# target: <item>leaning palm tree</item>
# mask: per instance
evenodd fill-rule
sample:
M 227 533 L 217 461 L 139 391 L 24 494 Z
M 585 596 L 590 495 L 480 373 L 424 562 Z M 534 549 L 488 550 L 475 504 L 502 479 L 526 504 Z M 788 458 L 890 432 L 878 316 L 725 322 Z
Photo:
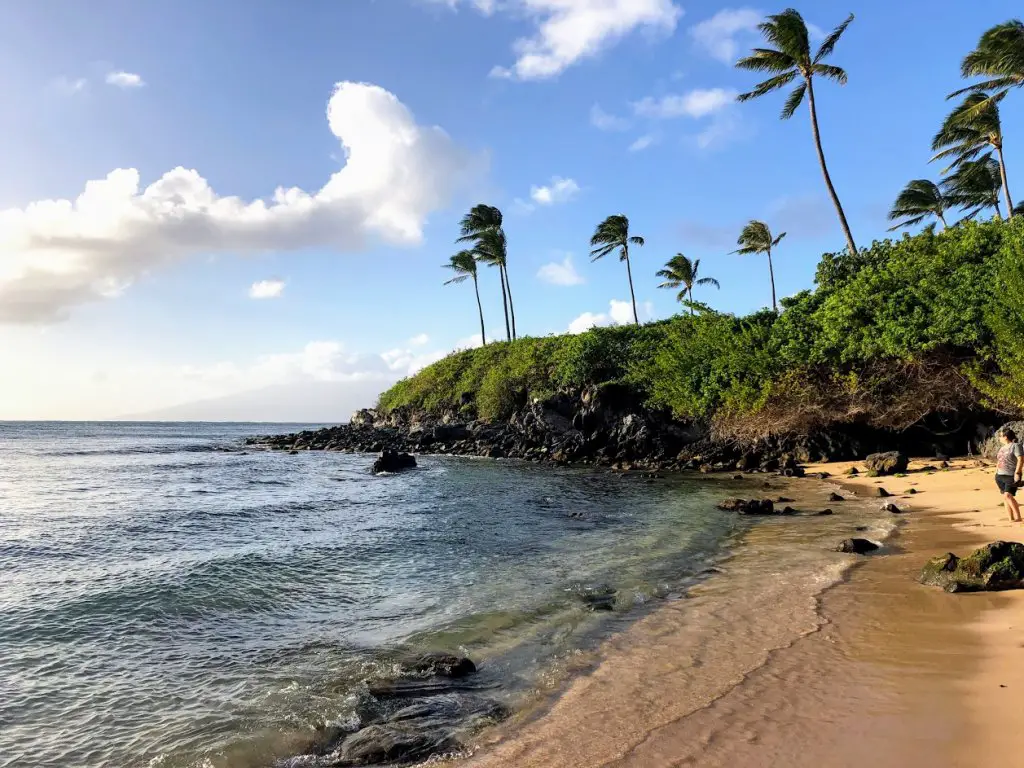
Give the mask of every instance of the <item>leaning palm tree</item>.
M 626 215 L 611 215 L 598 225 L 590 242 L 592 249 L 590 253 L 592 261 L 596 261 L 617 250 L 621 261 L 626 263 L 634 318 L 634 322 L 639 325 L 637 310 L 629 257 L 629 245 L 635 245 L 641 248 L 645 242 L 642 236 L 629 236 L 629 221 Z
M 479 236 L 476 241 L 474 252 L 479 261 L 488 265 L 497 267 L 502 280 L 503 298 L 507 292 L 506 317 L 506 329 L 508 341 L 516 338 L 514 323 L 514 310 L 507 275 L 507 239 L 503 228 L 485 230 Z M 509 328 L 508 318 L 511 313 L 513 325 Z
M 772 257 L 772 249 L 777 246 L 786 235 L 785 231 L 774 238 L 767 224 L 756 220 L 751 220 L 743 229 L 737 242 L 741 247 L 732 253 L 744 255 L 758 253 L 767 254 L 770 275 L 773 311 L 778 312 Z
M 681 288 L 676 299 L 681 303 L 685 302 L 689 304 L 690 314 L 694 315 L 693 290 L 694 286 L 710 285 L 720 289 L 720 283 L 714 278 L 709 277 L 699 278 L 699 271 L 700 259 L 690 260 L 680 252 L 666 263 L 664 269 L 658 271 L 656 275 L 666 280 L 657 287 L 671 289 Z
M 1013 205 L 1009 189 L 1003 152 L 1003 136 L 999 108 L 1003 95 L 990 96 L 982 91 L 968 95 L 961 104 L 950 113 L 932 142 L 932 150 L 938 152 L 931 160 L 944 159 L 951 160 L 950 168 L 977 157 L 987 150 L 994 149 L 998 158 L 1001 184 L 1008 210 L 1012 211 Z
M 813 139 L 826 185 L 838 215 L 851 255 L 858 252 L 843 209 L 830 177 L 823 151 L 817 117 L 814 84 L 815 77 L 819 76 L 846 85 L 848 75 L 839 67 L 823 63 L 832 53 L 839 39 L 854 18 L 852 14 L 830 34 L 812 56 L 806 24 L 800 14 L 795 9 L 788 9 L 779 14 L 770 16 L 757 27 L 774 48 L 755 48 L 750 56 L 741 59 L 736 63 L 737 68 L 772 74 L 769 78 L 757 85 L 753 91 L 739 95 L 738 100 L 742 102 L 762 96 L 798 81 L 797 87 L 791 92 L 784 105 L 781 115 L 781 119 L 789 119 L 807 96 Z
M 943 191 L 951 207 L 959 207 L 967 211 L 965 219 L 973 218 L 986 209 L 994 208 L 996 218 L 1001 218 L 999 198 L 1001 187 L 998 162 L 988 154 L 976 160 L 962 162 L 943 182 Z
M 900 228 L 914 226 L 931 216 L 937 217 L 941 222 L 944 229 L 948 227 L 944 214 L 950 205 L 940 186 L 927 179 L 916 179 L 908 183 L 898 196 L 888 216 L 889 220 L 898 222 L 888 230 L 894 231 Z
M 502 212 L 496 207 L 482 204 L 473 207 L 463 218 L 460 225 L 460 236 L 456 242 L 460 243 L 471 242 L 476 244 L 479 251 L 484 235 L 500 233 L 500 238 L 495 237 L 490 240 L 490 253 L 479 253 L 480 260 L 499 268 L 507 338 L 511 340 L 516 338 L 514 309 L 512 301 L 507 272 L 507 244 L 502 227 L 503 221 Z M 511 308 L 511 326 L 508 320 Z
M 452 256 L 447 264 L 442 266 L 453 271 L 456 275 L 445 282 L 444 285 L 456 284 L 472 278 L 477 301 L 480 323 L 482 345 L 486 346 L 486 337 L 483 312 L 479 293 L 478 280 L 477 260 L 474 252 L 470 250 L 464 250 Z
M 983 77 L 988 79 L 951 94 L 956 96 L 966 92 L 995 91 L 997 95 L 1004 95 L 1009 88 L 1024 86 L 1024 23 L 1019 20 L 1011 20 L 988 29 L 981 37 L 975 50 L 971 52 L 962 60 L 961 71 L 963 77 Z

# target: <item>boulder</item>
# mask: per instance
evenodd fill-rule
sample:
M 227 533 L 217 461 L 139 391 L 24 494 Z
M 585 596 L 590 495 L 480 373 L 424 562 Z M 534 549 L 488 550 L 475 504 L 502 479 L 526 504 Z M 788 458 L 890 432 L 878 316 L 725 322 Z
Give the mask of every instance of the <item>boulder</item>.
M 892 496 L 886 489 L 882 487 L 878 487 L 875 491 L 876 496 L 880 498 L 886 498 Z
M 575 585 L 569 590 L 573 595 L 593 610 L 605 610 L 610 611 L 614 609 L 617 590 L 606 584 L 596 585 Z
M 361 409 L 354 412 L 350 418 L 349 425 L 356 426 L 372 426 L 378 417 L 377 411 L 373 409 Z
M 951 553 L 931 559 L 924 567 L 919 577 L 919 583 L 940 587 L 949 592 L 995 591 L 1021 588 L 1024 584 L 1024 543 L 998 541 L 984 546 L 965 558 L 960 558 Z
M 833 502 L 839 502 L 844 501 L 844 497 L 834 492 L 829 494 L 828 501 Z
M 448 731 L 401 722 L 370 725 L 347 737 L 341 747 L 335 766 L 359 766 L 401 762 L 417 762 L 438 753 L 451 751 L 460 747 Z
M 430 675 L 454 678 L 462 678 L 474 674 L 477 670 L 473 661 L 466 657 L 445 653 L 427 653 L 400 662 L 403 668 L 416 675 Z
M 776 513 L 774 503 L 769 499 L 754 499 L 748 500 L 735 498 L 733 499 L 726 499 L 717 505 L 719 509 L 726 511 L 735 511 L 742 515 L 771 515 Z
M 900 508 L 894 503 L 889 502 L 881 505 L 881 510 L 893 514 L 901 514 L 904 510 Z
M 859 472 L 856 467 L 851 467 L 846 470 L 845 474 L 849 476 L 856 476 L 860 473 Z
M 465 424 L 458 423 L 454 424 L 440 424 L 433 427 L 432 434 L 432 438 L 436 441 L 442 442 L 463 440 L 467 438 L 469 434 L 468 430 Z
M 833 510 L 831 509 L 823 509 L 816 514 L 819 516 L 829 516 L 834 514 Z
M 384 449 L 374 463 L 371 470 L 373 474 L 378 474 L 384 472 L 393 473 L 417 467 L 415 458 L 411 455 L 407 453 Z
M 880 475 L 888 475 L 906 472 L 910 461 L 906 455 L 898 451 L 890 451 L 890 452 L 871 454 L 865 459 L 864 464 L 869 471 L 876 472 Z
M 836 548 L 835 551 L 845 553 L 862 555 L 879 549 L 879 545 L 869 540 L 861 538 L 851 538 L 843 540 Z

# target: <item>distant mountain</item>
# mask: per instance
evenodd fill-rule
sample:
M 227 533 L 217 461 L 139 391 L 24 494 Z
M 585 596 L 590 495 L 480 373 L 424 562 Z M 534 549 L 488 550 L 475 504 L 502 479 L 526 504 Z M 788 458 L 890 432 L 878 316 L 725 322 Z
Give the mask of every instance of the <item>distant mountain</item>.
M 119 417 L 126 420 L 167 421 L 209 421 L 307 423 L 345 423 L 356 409 L 374 406 L 380 392 L 389 386 L 390 382 L 374 381 L 351 381 L 347 382 L 309 382 L 272 386 L 232 395 L 193 402 Z

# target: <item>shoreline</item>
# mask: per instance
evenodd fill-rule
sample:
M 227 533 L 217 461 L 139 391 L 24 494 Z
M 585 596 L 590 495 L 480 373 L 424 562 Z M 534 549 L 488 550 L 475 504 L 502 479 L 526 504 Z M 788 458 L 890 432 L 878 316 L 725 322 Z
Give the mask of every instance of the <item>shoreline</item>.
M 719 641 L 745 660 L 723 675 L 710 648 L 694 649 L 686 630 L 694 621 L 686 613 L 708 609 L 709 582 L 694 589 L 694 597 L 661 607 L 601 646 L 593 670 L 568 682 L 557 698 L 532 717 L 484 733 L 472 755 L 456 763 L 467 768 L 493 768 L 555 765 L 612 766 L 861 765 L 867 759 L 877 766 L 920 764 L 966 766 L 983 765 L 986 755 L 1005 755 L 1021 746 L 1014 724 L 1013 690 L 1024 690 L 1024 671 L 1015 671 L 1022 647 L 1012 628 L 1024 628 L 1024 593 L 949 594 L 916 583 L 916 575 L 929 557 L 949 550 L 962 554 L 996 539 L 1024 540 L 1024 527 L 999 522 L 1004 514 L 988 468 L 971 459 L 953 462 L 950 470 L 923 474 L 918 460 L 905 478 L 840 475 L 857 461 L 807 466 L 808 473 L 830 472 L 824 481 L 795 481 L 794 490 L 814 485 L 877 504 L 868 494 L 882 484 L 894 495 L 890 500 L 908 508 L 881 554 L 856 560 L 800 610 L 800 631 L 786 643 L 777 632 L 758 636 L 748 627 L 726 625 Z M 759 547 L 757 524 L 747 534 L 751 552 Z

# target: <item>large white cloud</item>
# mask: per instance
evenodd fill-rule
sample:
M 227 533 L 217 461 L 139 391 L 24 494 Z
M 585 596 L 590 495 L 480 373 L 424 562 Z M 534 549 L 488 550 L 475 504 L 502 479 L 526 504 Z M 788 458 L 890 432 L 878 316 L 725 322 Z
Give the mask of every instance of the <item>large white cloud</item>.
M 578 334 L 599 326 L 620 325 L 627 325 L 634 322 L 632 302 L 612 299 L 609 304 L 609 311 L 605 313 L 598 313 L 586 312 L 578 316 L 570 323 L 567 331 L 571 334 Z M 650 320 L 653 316 L 653 306 L 651 302 L 643 302 L 638 307 L 638 313 L 642 321 Z
M 373 239 L 404 246 L 420 243 L 426 216 L 445 205 L 450 194 L 477 166 L 477 158 L 458 148 L 441 128 L 419 126 L 410 111 L 390 92 L 370 84 L 344 82 L 337 84 L 327 106 L 328 125 L 341 144 L 347 162 L 319 190 L 311 193 L 298 188 L 278 188 L 269 201 L 218 195 L 198 171 L 177 167 L 144 188 L 137 169 L 112 170 L 104 179 L 89 181 L 76 200 L 45 200 L 0 213 L 0 322 L 49 322 L 65 318 L 75 305 L 118 295 L 142 275 L 194 255 L 212 252 L 253 253 L 296 250 L 317 245 L 347 252 L 362 249 Z
M 642 28 L 667 34 L 673 32 L 683 11 L 670 0 L 510 0 L 498 4 L 491 0 L 462 0 L 488 16 L 499 9 L 530 18 L 537 28 L 532 36 L 518 39 L 513 47 L 518 59 L 510 67 L 496 66 L 491 75 L 524 80 L 544 79 L 555 76 L 579 61 L 599 53 L 635 30 Z M 460 0 L 437 0 L 454 8 Z
M 573 286 L 585 283 L 585 279 L 577 270 L 573 262 L 571 253 L 565 253 L 563 260 L 548 263 L 540 267 L 536 276 L 542 281 L 556 286 Z

